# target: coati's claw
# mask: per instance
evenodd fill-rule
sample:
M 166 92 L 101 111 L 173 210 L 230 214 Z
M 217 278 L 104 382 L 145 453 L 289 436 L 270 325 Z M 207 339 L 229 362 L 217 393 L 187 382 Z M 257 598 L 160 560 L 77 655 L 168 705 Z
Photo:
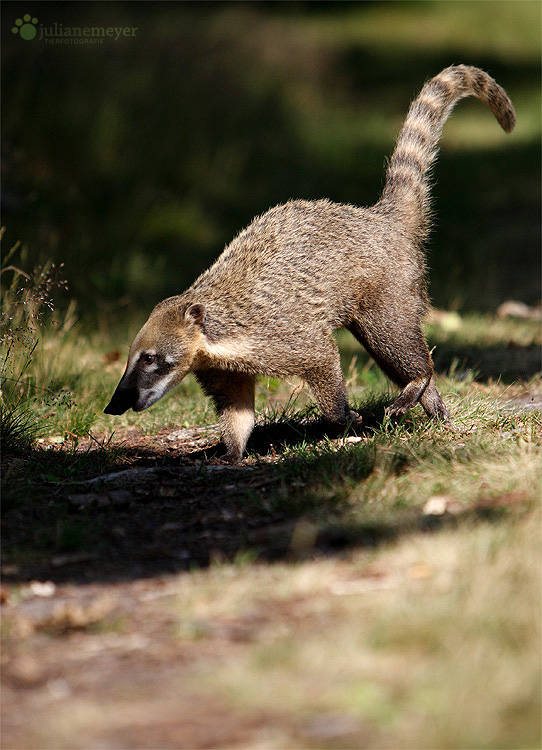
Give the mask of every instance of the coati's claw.
M 389 418 L 400 418 L 404 416 L 411 407 L 405 406 L 397 406 L 391 405 L 385 409 L 385 415 Z
M 395 407 L 392 405 L 385 408 L 385 414 L 389 417 L 396 417 L 403 416 L 407 412 L 408 408 L 404 407 Z

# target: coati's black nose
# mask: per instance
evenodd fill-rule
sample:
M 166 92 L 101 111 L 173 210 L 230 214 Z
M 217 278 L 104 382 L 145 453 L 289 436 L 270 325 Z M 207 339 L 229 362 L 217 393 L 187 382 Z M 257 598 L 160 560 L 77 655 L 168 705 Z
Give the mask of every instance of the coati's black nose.
M 104 410 L 104 413 L 114 415 L 120 415 L 126 412 L 129 408 L 133 408 L 137 401 L 138 396 L 138 392 L 136 388 L 121 388 L 118 386 L 113 395 L 109 403 Z

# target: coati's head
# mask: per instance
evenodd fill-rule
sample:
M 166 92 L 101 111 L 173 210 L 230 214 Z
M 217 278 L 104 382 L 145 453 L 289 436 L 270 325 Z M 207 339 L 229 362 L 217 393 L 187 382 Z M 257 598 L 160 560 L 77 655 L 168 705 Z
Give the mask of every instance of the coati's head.
M 200 304 L 181 305 L 177 298 L 170 298 L 156 306 L 149 318 L 136 336 L 130 349 L 127 366 L 121 380 L 104 412 L 108 414 L 119 415 L 131 408 L 135 411 L 142 411 L 157 401 L 181 381 L 189 371 L 200 346 L 205 315 L 205 307 Z

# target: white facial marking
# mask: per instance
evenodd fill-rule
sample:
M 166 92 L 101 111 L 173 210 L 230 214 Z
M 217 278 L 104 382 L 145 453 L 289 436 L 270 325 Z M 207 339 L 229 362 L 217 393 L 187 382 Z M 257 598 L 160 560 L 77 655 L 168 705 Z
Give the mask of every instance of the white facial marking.
M 160 380 L 155 384 L 153 389 L 159 393 L 158 399 L 159 398 L 166 393 L 171 382 L 174 378 L 177 372 L 173 371 L 166 375 Z
M 138 352 L 131 358 L 130 358 L 127 364 L 125 373 L 125 377 L 129 377 L 132 372 L 135 366 L 138 361 L 140 354 L 140 352 Z
M 176 374 L 174 370 L 159 380 L 150 388 L 140 390 L 137 403 L 137 412 L 148 408 L 166 394 L 170 388 L 170 385 Z

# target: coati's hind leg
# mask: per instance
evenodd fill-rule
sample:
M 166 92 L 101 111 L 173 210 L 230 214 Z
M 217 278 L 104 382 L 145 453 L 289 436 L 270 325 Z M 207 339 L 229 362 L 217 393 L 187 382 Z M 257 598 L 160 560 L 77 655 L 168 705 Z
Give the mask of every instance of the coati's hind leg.
M 255 420 L 254 405 L 255 376 L 241 373 L 217 370 L 195 371 L 196 377 L 206 394 L 212 397 L 219 419 L 223 441 L 226 445 L 227 453 L 221 458 L 231 463 L 238 463 L 242 457 L 249 437 L 253 429 Z
M 421 396 L 420 401 L 425 411 L 436 420 L 440 420 L 447 423 L 450 421 L 450 415 L 435 385 L 433 377 L 432 378 Z
M 349 409 L 345 382 L 340 363 L 339 353 L 334 339 L 330 339 L 325 349 L 326 355 L 322 358 L 320 349 L 318 363 L 302 374 L 313 393 L 316 401 L 326 420 L 335 425 L 341 426 L 354 423 L 358 423 L 362 420 L 357 413 Z
M 369 315 L 361 315 L 347 327 L 364 346 L 388 377 L 404 389 L 386 412 L 391 415 L 401 415 L 420 402 L 427 413 L 435 419 L 449 421 L 449 414 L 434 383 L 433 376 L 433 365 L 424 336 L 418 323 L 414 323 L 398 319 L 393 313 L 376 317 L 373 309 Z

